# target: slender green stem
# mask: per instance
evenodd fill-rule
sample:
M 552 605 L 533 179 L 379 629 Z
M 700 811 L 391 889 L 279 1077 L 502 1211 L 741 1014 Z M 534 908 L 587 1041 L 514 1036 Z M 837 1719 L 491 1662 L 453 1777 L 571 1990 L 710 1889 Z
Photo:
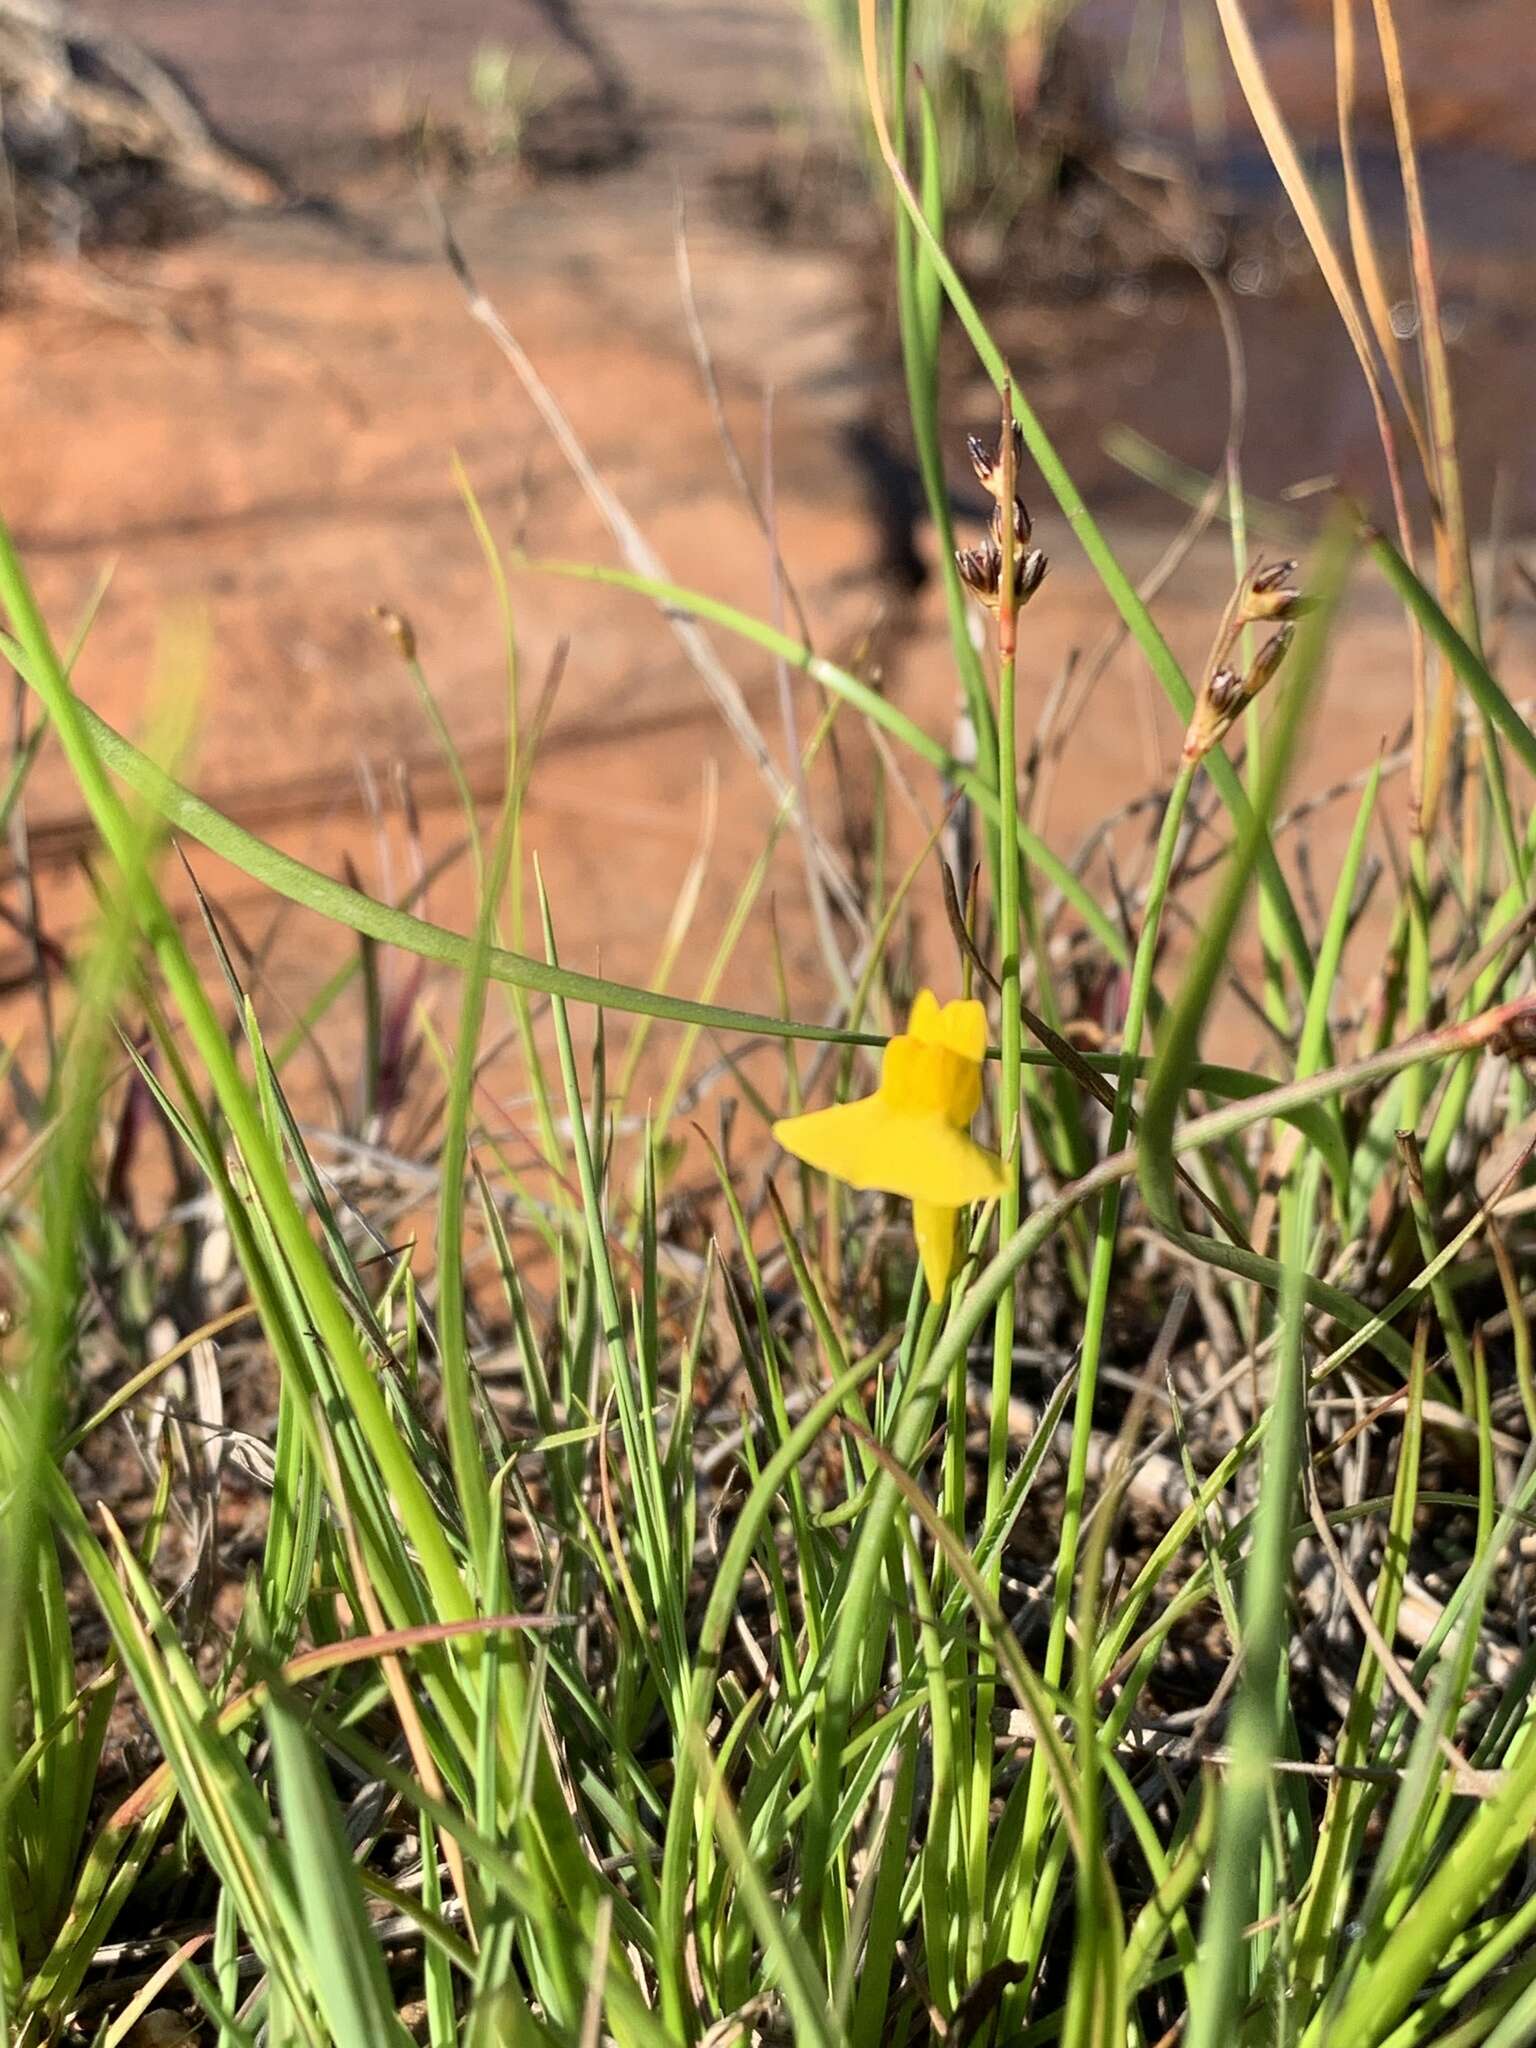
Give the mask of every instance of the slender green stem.
M 936 534 L 951 647 L 976 735 L 978 758 L 985 763 L 996 759 L 995 723 L 981 658 L 969 632 L 969 602 L 955 563 L 953 523 L 939 427 L 938 347 L 944 299 L 936 275 L 919 247 L 910 221 L 899 208 L 895 225 L 901 338 L 914 440 L 928 508 Z M 922 199 L 934 236 L 943 237 L 943 203 L 938 126 L 929 92 L 923 83 L 918 88 Z M 906 6 L 892 10 L 892 98 L 905 150 Z M 995 865 L 996 834 L 986 835 Z
M 1430 999 L 1429 869 L 1423 817 L 1416 816 L 1412 822 L 1407 899 L 1408 929 L 1406 990 L 1407 1020 L 1410 1031 L 1422 1031 L 1427 1021 Z M 1415 1068 L 1405 1073 L 1401 1086 L 1401 1105 L 1398 1116 L 1399 1125 L 1416 1133 L 1423 1110 L 1427 1084 L 1427 1070 Z
M 1016 698 L 1016 570 L 1013 513 L 1016 485 L 1012 408 L 1006 392 L 998 460 L 1001 505 L 998 640 L 1000 657 L 997 716 L 997 781 L 1000 849 L 998 900 L 1001 1058 L 999 1084 L 1000 1145 L 1009 1169 L 1007 1185 L 999 1201 L 999 1231 L 1005 1239 L 1017 1231 L 1020 1214 L 1020 960 L 1022 925 L 1018 837 Z M 979 1651 L 968 1847 L 969 1975 L 974 1980 L 983 1966 L 988 1818 L 992 1794 L 992 1713 L 996 1669 L 994 1652 L 984 1643 Z M 994 1319 L 985 1508 L 988 1523 L 998 1515 L 1005 1487 L 1015 1324 L 1015 1291 L 1010 1286 L 999 1298 Z M 988 1568 L 987 1585 L 994 1594 L 1001 1584 L 1001 1553 Z
M 1192 1991 L 1190 2048 L 1215 2048 L 1229 2040 L 1246 1982 L 1248 1954 L 1242 1931 L 1254 1913 L 1255 1884 L 1270 1800 L 1270 1766 L 1280 1739 L 1295 1495 L 1301 1459 L 1305 1398 L 1303 1273 L 1322 1172 L 1320 1160 L 1310 1155 L 1294 1209 L 1286 1259 L 1287 1283 L 1280 1302 L 1281 1348 L 1277 1359 L 1273 1423 L 1266 1440 L 1251 1559 L 1245 1575 L 1242 1626 L 1243 1675 L 1232 1725 L 1232 1759 L 1219 1818 L 1211 1894 Z
M 1100 1200 L 1086 1306 L 1070 1456 L 1062 1512 L 1050 1631 L 1042 1675 L 1049 1688 L 1061 1685 L 1077 1567 L 1095 1403 L 1120 1216 L 1120 1184 L 1107 1185 Z M 1125 1145 L 1130 1132 L 1141 1042 L 1149 1012 L 1162 919 L 1195 768 L 1182 765 L 1165 809 L 1134 958 L 1108 1150 L 1112 1155 Z M 1037 1912 L 1036 1888 L 1049 1778 L 1038 1752 L 1032 1759 L 1009 1939 L 1009 1959 L 1022 1957 L 1030 1927 L 1043 1927 L 1047 1916 Z
M 1367 549 L 1401 599 L 1441 649 L 1487 721 L 1507 740 L 1528 772 L 1536 774 L 1536 735 L 1498 684 L 1482 658 L 1456 628 L 1430 593 L 1386 536 L 1373 532 L 1366 534 Z

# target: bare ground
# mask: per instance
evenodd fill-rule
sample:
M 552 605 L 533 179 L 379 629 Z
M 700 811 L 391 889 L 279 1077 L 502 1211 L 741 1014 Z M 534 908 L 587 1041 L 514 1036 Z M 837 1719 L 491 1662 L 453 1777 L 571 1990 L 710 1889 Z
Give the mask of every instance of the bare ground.
M 534 178 L 505 165 L 445 188 L 472 260 L 592 456 L 677 578 L 766 614 L 777 600 L 767 546 L 731 480 L 688 336 L 676 276 L 676 198 L 684 200 L 699 303 L 735 435 L 759 483 L 770 469 L 780 543 L 821 647 L 850 655 L 875 633 L 882 687 L 945 738 L 956 711 L 936 602 L 902 594 L 882 571 L 881 497 L 902 491 L 898 394 L 879 317 L 886 260 L 869 237 L 765 239 L 720 200 L 722 172 L 747 168 L 828 119 L 805 26 L 787 5 L 638 0 L 598 11 L 551 0 L 269 8 L 258 43 L 238 10 L 130 0 L 118 17 L 180 64 L 225 132 L 325 199 L 152 255 L 34 266 L 0 328 L 0 422 L 5 501 L 54 618 L 65 629 L 109 559 L 118 566 L 77 678 L 104 715 L 133 730 L 150 702 L 157 634 L 190 609 L 207 618 L 209 645 L 195 780 L 213 799 L 330 870 L 348 852 L 375 891 L 407 886 L 399 785 L 410 782 L 429 854 L 455 834 L 447 787 L 401 663 L 369 614 L 381 602 L 410 615 L 454 733 L 487 797 L 498 782 L 505 697 L 494 595 L 449 468 L 457 450 L 501 542 L 548 557 L 615 559 L 614 547 L 504 362 L 464 313 L 399 145 L 401 120 L 426 100 L 448 121 L 463 116 L 469 57 L 488 36 L 542 50 L 589 119 L 594 94 L 636 132 L 638 153 L 604 176 Z M 682 987 L 691 987 L 769 824 L 773 802 L 659 620 L 635 600 L 519 574 L 514 587 L 526 673 L 536 680 L 567 636 L 569 664 L 531 800 L 529 845 L 545 865 L 568 962 L 646 980 L 697 838 L 706 772 L 719 779 L 719 828 Z M 1128 419 L 1198 466 L 1217 461 L 1226 419 L 1225 371 L 1213 314 L 1198 288 L 1160 268 L 1085 297 L 998 285 L 1003 337 L 1134 567 L 1149 567 L 1171 526 L 1102 452 L 1103 428 Z M 1364 401 L 1305 280 L 1287 279 L 1284 236 L 1269 244 L 1276 275 L 1240 302 L 1253 389 L 1250 481 L 1264 493 L 1328 466 L 1348 474 L 1367 461 Z M 1517 537 L 1531 510 L 1529 299 L 1515 212 L 1509 234 L 1467 231 L 1450 246 L 1479 490 L 1503 464 Z M 1169 770 L 1177 737 L 1140 663 L 1119 651 L 1064 750 L 1044 828 L 1063 851 Z M 1404 636 L 1384 601 L 1365 595 L 1350 616 L 1304 778 L 1309 790 L 1349 776 L 1400 733 L 1408 713 Z M 1053 574 L 1029 615 L 1029 711 L 1109 623 L 1103 599 L 1061 523 L 1037 504 Z M 80 824 L 61 764 L 44 760 L 31 812 L 50 920 L 66 935 L 83 903 L 68 874 Z M 1226 593 L 1231 557 L 1219 532 L 1199 545 L 1158 612 L 1179 653 L 1197 663 Z M 780 853 L 772 893 L 805 999 L 823 985 L 793 840 Z M 295 926 L 272 953 L 275 990 L 294 1003 L 313 991 L 345 941 Z M 720 642 L 775 752 L 785 743 L 772 668 L 750 650 Z M 1517 695 L 1536 686 L 1530 602 L 1519 600 L 1504 631 L 1505 674 Z M 1308 48 L 1313 109 L 1321 38 L 1306 10 L 1271 9 L 1276 61 Z M 767 895 L 726 994 L 762 1002 Z M 204 861 L 199 873 L 257 934 L 270 914 L 246 884 Z M 911 813 L 898 804 L 897 851 L 916 847 L 941 793 L 919 774 Z M 462 866 L 432 891 L 430 914 L 462 926 L 471 915 Z M 954 436 L 986 423 L 986 394 L 956 377 Z M 1325 877 L 1349 807 L 1317 814 L 1314 861 Z M 1145 822 L 1121 828 L 1116 858 L 1134 868 Z M 1530 199 L 1512 144 L 1496 175 Z M 1448 9 L 1426 8 L 1426 49 L 1439 49 Z M 1496 176 L 1481 154 L 1463 178 Z

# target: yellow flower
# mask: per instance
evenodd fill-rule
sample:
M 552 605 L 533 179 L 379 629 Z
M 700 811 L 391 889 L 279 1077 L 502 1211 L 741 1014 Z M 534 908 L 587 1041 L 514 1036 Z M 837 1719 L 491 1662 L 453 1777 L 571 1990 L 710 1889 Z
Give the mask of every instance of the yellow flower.
M 955 1265 L 955 1226 L 959 1211 L 971 1203 L 1000 1195 L 1008 1183 L 1001 1159 L 971 1139 L 967 1129 L 980 1103 L 986 1042 L 985 1012 L 980 1001 L 953 1001 L 941 1008 L 931 991 L 922 990 L 913 1005 L 907 1033 L 890 1039 L 884 1051 L 880 1084 L 873 1096 L 774 1123 L 774 1137 L 791 1154 L 859 1189 L 889 1192 L 913 1202 L 915 1237 L 931 1295 L 942 1297 Z

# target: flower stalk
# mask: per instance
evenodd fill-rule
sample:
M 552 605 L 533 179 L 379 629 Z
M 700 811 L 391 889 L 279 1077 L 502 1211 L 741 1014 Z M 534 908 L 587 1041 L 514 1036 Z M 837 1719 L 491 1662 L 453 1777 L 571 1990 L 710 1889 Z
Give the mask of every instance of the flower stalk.
M 1017 613 L 1039 588 L 1047 565 L 1042 551 L 1031 547 L 1032 523 L 1017 486 L 1023 435 L 1014 415 L 1011 383 L 1004 381 L 999 445 L 991 454 L 973 438 L 969 448 L 976 476 L 995 501 L 988 536 L 981 547 L 956 556 L 961 575 L 977 599 L 995 614 L 998 662 L 997 737 L 1000 858 L 998 868 L 1000 1027 L 999 1136 L 1008 1176 L 999 1207 L 999 1231 L 1004 1242 L 1016 1232 L 1020 1222 L 1019 1151 L 1021 1045 L 1020 966 L 1022 921 L 1019 888 L 1016 704 Z M 1015 1326 L 1014 1291 L 1010 1287 L 997 1304 L 994 1321 L 985 1511 L 989 1522 L 999 1513 L 1005 1487 Z M 982 1944 L 992 1762 L 985 1743 L 977 1747 L 970 1789 L 968 1897 L 972 1906 L 968 1930 L 967 1973 L 977 1976 L 984 1961 Z M 976 1726 L 989 1725 L 997 1665 L 993 1652 L 984 1642 L 978 1649 Z M 988 1568 L 989 1589 L 995 1591 L 1001 1580 L 1001 1555 Z

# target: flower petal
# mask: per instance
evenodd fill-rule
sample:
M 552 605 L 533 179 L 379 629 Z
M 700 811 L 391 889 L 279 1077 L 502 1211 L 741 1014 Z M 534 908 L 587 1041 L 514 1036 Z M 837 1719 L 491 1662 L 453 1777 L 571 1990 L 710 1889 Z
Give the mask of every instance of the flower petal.
M 987 1046 L 986 1014 L 982 1003 L 973 999 L 952 1000 L 942 1008 L 938 1022 L 939 1041 L 950 1050 L 979 1067 L 985 1058 Z
M 878 1094 L 860 1100 L 776 1121 L 772 1127 L 775 1140 L 795 1157 L 858 1188 L 902 1192 L 887 1176 L 899 1170 L 901 1146 L 892 1142 L 892 1130 L 901 1128 L 907 1120 L 894 1116 Z
M 939 1111 L 920 1115 L 898 1113 L 878 1094 L 869 1098 L 777 1122 L 773 1134 L 788 1152 L 860 1189 L 885 1191 L 913 1200 L 956 1209 L 1000 1194 L 1008 1183 L 1001 1161 L 957 1128 Z
M 957 1212 L 949 1208 L 916 1200 L 913 1205 L 914 1234 L 929 1293 L 935 1302 L 942 1299 L 957 1261 Z
M 917 1116 L 939 1113 L 959 1129 L 968 1126 L 980 1105 L 982 1084 L 981 1066 L 957 1054 L 948 1046 L 907 1034 L 888 1040 L 882 1062 L 880 1094 L 893 1114 Z
M 940 1021 L 942 1013 L 936 997 L 931 989 L 924 987 L 916 995 L 909 1014 L 908 1035 L 927 1043 L 939 1043 Z
M 909 1035 L 928 1045 L 939 1046 L 978 1066 L 984 1061 L 987 1047 L 986 1016 L 984 1006 L 975 999 L 956 999 L 940 1007 L 931 991 L 923 988 L 915 999 L 909 1018 Z
M 906 1186 L 896 1190 L 914 1201 L 956 1208 L 1000 1196 L 1009 1184 L 1008 1174 L 1001 1159 L 944 1118 L 923 1119 L 921 1131 L 915 1132 Z

